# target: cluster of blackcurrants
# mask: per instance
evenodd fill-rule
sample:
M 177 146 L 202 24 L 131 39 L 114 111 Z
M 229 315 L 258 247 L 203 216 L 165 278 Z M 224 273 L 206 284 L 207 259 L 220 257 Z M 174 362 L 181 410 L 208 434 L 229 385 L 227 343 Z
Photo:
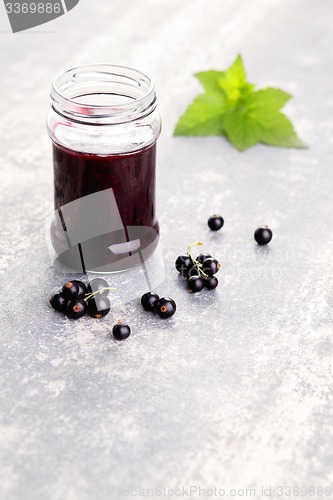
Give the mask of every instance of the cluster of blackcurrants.
M 96 278 L 89 282 L 87 287 L 83 282 L 76 280 L 67 281 L 63 286 L 61 292 L 58 292 L 52 295 L 50 302 L 51 306 L 56 310 L 63 313 L 68 317 L 72 319 L 78 319 L 87 313 L 94 318 L 101 318 L 105 316 L 109 313 L 111 307 L 109 298 L 107 296 L 109 293 L 110 288 L 108 284 L 104 279 Z
M 169 318 L 175 314 L 176 310 L 176 303 L 172 298 L 168 297 L 164 297 L 160 298 L 156 293 L 148 292 L 142 296 L 141 300 L 141 304 L 143 308 L 147 311 L 152 312 L 157 312 L 158 316 L 164 319 Z
M 220 270 L 220 263 L 208 253 L 201 253 L 194 259 L 191 254 L 191 247 L 202 245 L 203 243 L 199 242 L 189 246 L 188 253 L 177 257 L 175 264 L 176 269 L 183 277 L 187 279 L 188 292 L 199 292 L 205 287 L 210 290 L 215 289 L 218 285 L 218 280 L 215 275 Z M 260 245 L 266 245 L 271 241 L 273 234 L 271 230 L 268 226 L 256 228 L 254 235 L 255 241 Z M 222 216 L 217 214 L 214 214 L 208 219 L 207 224 L 212 231 L 219 231 L 224 225 L 224 220 Z
M 64 313 L 68 318 L 77 319 L 83 317 L 87 312 L 91 317 L 99 319 L 105 316 L 109 313 L 111 306 L 110 301 L 108 297 L 109 291 L 114 289 L 108 285 L 107 281 L 101 278 L 95 278 L 89 282 L 87 286 L 81 281 L 75 280 L 67 281 L 63 286 L 60 292 L 54 293 L 50 299 L 50 304 L 56 311 Z M 117 340 L 124 340 L 130 335 L 131 331 L 129 326 L 120 321 L 114 326 L 112 331 L 114 336 Z
M 201 253 L 195 259 L 188 253 L 177 257 L 175 264 L 175 267 L 182 277 L 187 278 L 187 283 L 188 291 L 193 293 L 201 291 L 204 287 L 210 290 L 215 289 L 218 285 L 218 280 L 215 275 L 220 270 L 220 263 L 208 253 Z

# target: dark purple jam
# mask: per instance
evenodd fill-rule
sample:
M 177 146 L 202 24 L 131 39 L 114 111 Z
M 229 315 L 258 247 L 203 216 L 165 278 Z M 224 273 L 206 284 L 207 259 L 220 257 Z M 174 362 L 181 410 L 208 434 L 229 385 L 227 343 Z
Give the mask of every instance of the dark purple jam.
M 55 207 L 58 214 L 52 224 L 51 236 L 53 245 L 62 262 L 79 271 L 84 270 L 112 272 L 132 267 L 149 257 L 157 247 L 159 227 L 155 214 L 155 170 L 156 148 L 155 144 L 138 152 L 105 156 L 75 152 L 53 144 Z M 100 196 L 88 197 L 95 193 L 100 193 Z

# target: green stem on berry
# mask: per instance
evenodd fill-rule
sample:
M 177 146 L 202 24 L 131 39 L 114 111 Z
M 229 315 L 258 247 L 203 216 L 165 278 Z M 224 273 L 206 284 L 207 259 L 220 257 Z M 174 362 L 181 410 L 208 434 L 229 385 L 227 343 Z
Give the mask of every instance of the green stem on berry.
M 199 266 L 197 266 L 199 273 L 200 276 L 200 272 L 205 278 L 209 278 L 209 277 Z M 199 264 L 200 266 L 202 265 L 200 264 Z
M 204 244 L 200 241 L 198 241 L 198 242 L 190 244 L 187 249 L 187 253 L 190 257 L 193 262 L 195 262 L 195 260 L 192 255 L 191 253 L 192 251 L 193 246 L 194 247 L 201 246 Z
M 104 287 L 99 290 L 96 291 L 89 294 L 85 294 L 84 302 L 85 300 L 86 302 L 96 295 L 98 294 L 102 294 L 105 290 L 117 290 L 117 288 L 111 287 Z
M 200 273 L 206 278 L 210 277 L 202 270 L 202 264 L 199 262 L 193 257 L 191 252 L 192 252 L 193 247 L 203 246 L 202 245 L 204 244 L 200 241 L 193 243 L 188 246 L 187 253 L 191 259 L 197 269 L 200 277 Z

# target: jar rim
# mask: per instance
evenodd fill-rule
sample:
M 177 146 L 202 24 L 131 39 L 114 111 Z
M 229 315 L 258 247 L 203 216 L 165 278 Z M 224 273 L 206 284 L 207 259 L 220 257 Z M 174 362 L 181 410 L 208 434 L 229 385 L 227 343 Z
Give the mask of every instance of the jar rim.
M 127 66 L 103 63 L 76 66 L 58 74 L 52 82 L 51 96 L 51 105 L 57 113 L 75 121 L 90 123 L 116 123 L 141 118 L 155 109 L 156 105 L 156 96 L 153 82 L 145 73 Z M 112 78 L 116 79 L 113 83 L 133 94 L 126 96 L 122 94 L 106 92 L 93 91 L 76 96 L 74 90 L 85 84 L 95 85 L 97 89 L 100 82 L 111 87 Z M 78 102 L 77 98 L 89 95 L 101 95 L 104 94 L 120 95 L 127 98 L 127 102 L 103 103 L 91 103 L 83 101 Z M 98 81 L 101 76 L 104 80 Z

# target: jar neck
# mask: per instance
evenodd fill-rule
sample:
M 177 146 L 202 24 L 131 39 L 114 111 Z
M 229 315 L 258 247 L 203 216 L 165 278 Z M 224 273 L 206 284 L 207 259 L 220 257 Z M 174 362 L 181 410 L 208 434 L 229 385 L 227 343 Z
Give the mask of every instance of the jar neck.
M 51 93 L 51 106 L 56 113 L 73 122 L 95 125 L 108 125 L 125 123 L 144 118 L 153 112 L 156 107 L 156 95 L 153 83 L 146 75 L 136 70 L 126 67 L 114 65 L 101 64 L 99 65 L 90 65 L 73 68 L 59 75 L 53 82 Z

